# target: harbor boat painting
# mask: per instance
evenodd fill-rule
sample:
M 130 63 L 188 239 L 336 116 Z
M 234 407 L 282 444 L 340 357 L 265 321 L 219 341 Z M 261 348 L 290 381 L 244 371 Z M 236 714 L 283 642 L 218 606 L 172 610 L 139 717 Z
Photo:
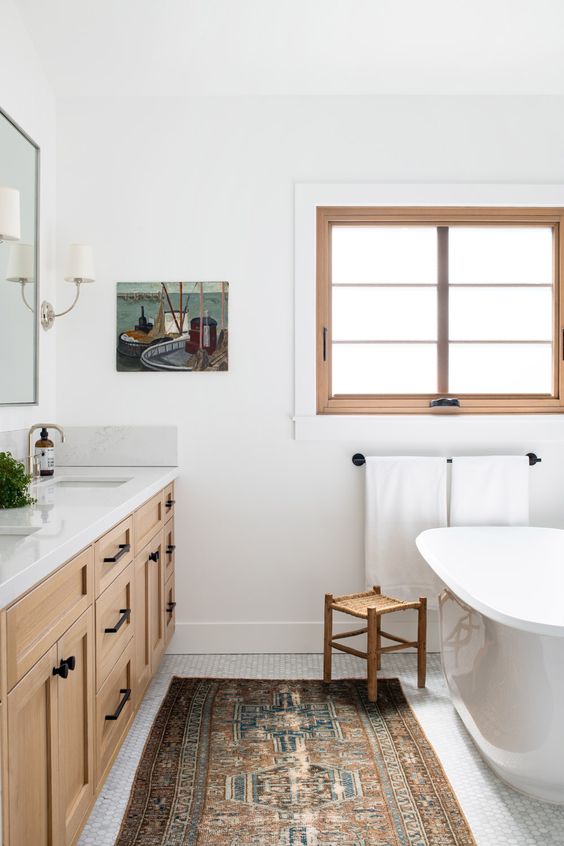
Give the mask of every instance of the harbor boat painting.
M 118 282 L 117 287 L 117 348 L 116 363 L 118 371 L 132 372 L 228 371 L 228 282 Z

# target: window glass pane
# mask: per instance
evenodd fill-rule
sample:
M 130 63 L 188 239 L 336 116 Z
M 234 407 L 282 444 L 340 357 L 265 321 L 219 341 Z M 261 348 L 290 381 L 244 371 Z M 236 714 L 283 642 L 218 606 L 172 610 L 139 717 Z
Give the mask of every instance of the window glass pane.
M 435 284 L 437 280 L 437 236 L 435 227 L 377 226 L 343 226 L 333 225 L 332 230 L 332 283 L 337 284 L 423 284 Z
M 539 345 L 527 344 L 450 344 L 449 377 L 449 391 L 455 394 L 462 393 L 493 394 L 524 393 L 552 393 L 552 348 L 550 344 Z
M 379 393 L 424 393 L 436 391 L 436 344 L 333 344 L 332 349 L 333 370 L 332 375 L 333 394 L 354 393 L 362 394 Z
M 552 340 L 552 288 L 517 288 L 509 286 L 505 288 L 450 288 L 449 315 L 449 335 L 452 340 Z
M 437 310 L 437 297 L 436 288 L 362 288 L 358 287 L 346 288 L 332 288 L 332 316 L 333 340 L 436 340 Z
M 553 256 L 552 239 L 552 231 L 550 227 L 462 227 L 452 226 L 449 230 L 449 281 L 453 284 L 551 284 Z

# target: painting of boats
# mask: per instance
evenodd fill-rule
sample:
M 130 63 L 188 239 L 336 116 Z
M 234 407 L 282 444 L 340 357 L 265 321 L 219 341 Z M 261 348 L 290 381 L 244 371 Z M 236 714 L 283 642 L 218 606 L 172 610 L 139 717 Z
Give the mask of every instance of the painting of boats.
M 117 329 L 116 360 L 117 370 L 121 372 L 228 371 L 228 315 L 229 283 L 222 282 L 118 282 L 117 287 Z

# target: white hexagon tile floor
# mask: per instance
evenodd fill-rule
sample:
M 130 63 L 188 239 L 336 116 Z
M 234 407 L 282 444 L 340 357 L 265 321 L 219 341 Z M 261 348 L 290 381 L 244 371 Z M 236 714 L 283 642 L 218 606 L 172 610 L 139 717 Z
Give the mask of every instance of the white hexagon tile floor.
M 383 675 L 399 677 L 407 697 L 441 761 L 468 819 L 478 846 L 564 846 L 564 808 L 531 800 L 503 784 L 484 763 L 451 704 L 442 674 L 439 655 L 429 655 L 427 688 L 419 691 L 415 685 L 415 654 L 383 656 Z M 151 685 L 83 832 L 78 846 L 113 846 L 127 802 L 134 775 L 152 722 L 173 675 L 188 676 L 262 678 L 321 678 L 322 655 L 273 655 L 167 655 Z M 365 663 L 351 656 L 337 655 L 333 658 L 334 677 L 365 677 Z

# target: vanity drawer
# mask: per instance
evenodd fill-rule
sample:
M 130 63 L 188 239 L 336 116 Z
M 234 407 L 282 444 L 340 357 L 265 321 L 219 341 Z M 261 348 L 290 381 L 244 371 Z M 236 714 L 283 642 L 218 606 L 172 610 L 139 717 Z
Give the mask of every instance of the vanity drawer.
M 96 685 L 97 691 L 101 688 L 124 648 L 133 635 L 134 629 L 133 565 L 129 565 L 121 575 L 117 577 L 101 596 L 96 601 Z
M 165 602 L 165 648 L 169 644 L 175 629 L 176 613 L 175 586 L 174 575 L 173 573 L 166 583 L 164 596 Z
M 99 596 L 108 586 L 128 565 L 133 559 L 133 517 L 129 517 L 108 532 L 94 544 L 95 573 L 94 578 L 95 595 Z
M 174 518 L 170 518 L 165 524 L 164 531 L 163 553 L 164 553 L 164 573 L 165 583 L 175 570 L 175 535 Z
M 8 690 L 12 688 L 91 604 L 93 591 L 93 548 L 88 547 L 8 609 L 6 615 L 6 642 Z
M 149 541 L 154 534 L 162 527 L 164 510 L 164 500 L 163 491 L 160 492 L 137 510 L 134 514 L 134 528 L 135 554 L 137 555 Z
M 174 483 L 170 483 L 164 490 L 164 520 L 167 521 L 174 513 L 175 508 L 174 487 Z
M 133 667 L 134 661 L 134 642 L 130 641 L 96 697 L 96 779 L 98 786 L 104 777 L 114 758 L 120 743 L 134 713 Z

